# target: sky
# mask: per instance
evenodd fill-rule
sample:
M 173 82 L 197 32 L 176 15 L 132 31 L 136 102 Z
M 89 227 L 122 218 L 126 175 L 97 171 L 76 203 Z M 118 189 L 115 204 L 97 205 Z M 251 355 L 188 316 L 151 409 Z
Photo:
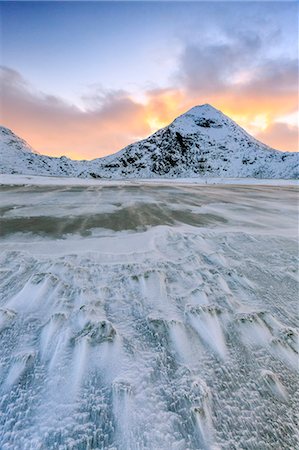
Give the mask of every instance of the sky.
M 67 1 L 0 1 L 0 86 L 0 123 L 14 131 L 39 152 L 54 156 L 64 155 L 77 159 L 90 159 L 110 154 L 137 140 L 146 137 L 195 105 L 209 103 L 228 115 L 253 135 L 272 147 L 287 151 L 298 151 L 298 3 L 294 1 L 257 2 L 235 1 L 185 2 Z

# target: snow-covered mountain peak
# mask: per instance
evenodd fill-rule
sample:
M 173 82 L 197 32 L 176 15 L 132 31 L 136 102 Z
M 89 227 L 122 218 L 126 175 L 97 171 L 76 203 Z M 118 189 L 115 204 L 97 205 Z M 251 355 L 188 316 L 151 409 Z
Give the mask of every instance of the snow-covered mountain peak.
M 222 112 L 211 105 L 207 103 L 206 104 L 194 106 L 185 113 L 181 115 L 183 116 L 188 115 L 188 116 L 201 117 L 205 117 L 214 118 L 218 116 L 223 116 Z
M 143 178 L 164 177 L 168 178 L 189 177 L 222 177 L 235 178 L 242 177 L 265 178 L 298 178 L 298 153 L 284 153 L 273 149 L 260 142 L 250 135 L 230 118 L 209 104 L 205 104 L 194 107 L 174 120 L 171 124 L 159 130 L 147 138 L 127 146 L 115 154 L 89 161 L 73 161 L 65 157 L 57 158 L 36 154 L 26 142 L 19 138 L 12 132 L 4 127 L 0 127 L 0 173 L 11 173 L 62 176 L 69 176 L 101 178 Z
M 158 176 L 169 177 L 220 176 L 225 177 L 292 178 L 298 175 L 298 160 L 296 154 L 284 153 L 273 149 L 258 141 L 231 119 L 220 111 L 208 104 L 194 107 L 177 118 L 169 125 L 159 130 L 148 138 L 130 145 L 117 154 L 98 161 L 105 174 L 112 171 L 122 177 L 151 177 Z
M 204 135 L 217 136 L 221 139 L 232 130 L 241 129 L 235 122 L 220 111 L 208 104 L 195 106 L 174 120 L 170 126 L 173 129 L 179 132 L 184 136 L 191 134 L 196 134 L 200 133 Z

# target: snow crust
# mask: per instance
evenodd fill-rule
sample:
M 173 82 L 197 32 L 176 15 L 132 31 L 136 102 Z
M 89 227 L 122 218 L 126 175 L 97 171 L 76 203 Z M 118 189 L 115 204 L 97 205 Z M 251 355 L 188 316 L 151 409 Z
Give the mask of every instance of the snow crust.
M 66 157 L 54 158 L 36 154 L 20 139 L 10 131 L 4 128 L 0 128 L 0 173 L 41 175 L 112 179 L 127 178 L 209 178 L 213 177 L 230 178 L 263 178 L 294 179 L 298 178 L 299 168 L 298 153 L 282 152 L 270 148 L 255 139 L 233 121 L 218 110 L 209 105 L 195 106 L 189 111 L 176 119 L 168 126 L 158 131 L 148 138 L 130 145 L 113 155 L 89 161 L 74 161 Z
M 171 183 L 118 182 L 94 184 L 95 180 L 86 180 L 84 187 L 77 184 L 47 185 L 42 185 L 1 184 L 0 253 L 0 447 L 4 449 L 30 449 L 175 450 L 254 448 L 267 450 L 296 448 L 296 411 L 298 403 L 298 321 L 296 316 L 298 287 L 297 208 L 298 188 L 288 185 L 202 185 Z

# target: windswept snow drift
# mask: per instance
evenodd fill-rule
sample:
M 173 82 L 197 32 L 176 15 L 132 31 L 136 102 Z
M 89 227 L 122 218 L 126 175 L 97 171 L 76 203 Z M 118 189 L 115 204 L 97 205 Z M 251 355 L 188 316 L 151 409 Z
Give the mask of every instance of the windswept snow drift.
M 29 150 L 27 144 L 5 128 L 0 128 L 0 173 L 82 177 L 87 178 L 140 178 L 215 177 L 221 177 L 284 178 L 289 179 L 298 178 L 298 154 L 274 150 L 256 140 L 229 118 L 218 110 L 209 105 L 196 106 L 176 119 L 168 126 L 158 131 L 146 139 L 130 145 L 119 152 L 113 155 L 91 161 L 74 161 L 65 157 L 55 158 L 39 155 Z
M 126 450 L 273 449 L 288 450 L 296 447 L 297 365 L 297 233 L 296 188 L 289 186 L 210 186 L 170 185 L 158 185 L 21 186 L 1 185 L 1 215 L 0 342 L 0 447 L 4 449 L 81 449 Z

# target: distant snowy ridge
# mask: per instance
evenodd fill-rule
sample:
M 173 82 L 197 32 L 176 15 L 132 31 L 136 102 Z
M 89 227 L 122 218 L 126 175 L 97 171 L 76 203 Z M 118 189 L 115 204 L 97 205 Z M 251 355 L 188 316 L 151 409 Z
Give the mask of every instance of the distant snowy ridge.
M 272 178 L 289 179 L 298 178 L 299 172 L 298 153 L 282 152 L 273 149 L 255 139 L 228 117 L 213 107 L 207 105 L 197 106 L 177 118 L 168 126 L 159 130 L 148 138 L 130 145 L 115 154 L 90 161 L 75 161 L 65 157 L 56 158 L 38 154 L 32 150 L 25 141 L 19 138 L 12 132 L 6 128 L 0 126 L 0 173 L 31 175 L 66 176 L 88 178 L 168 178 L 197 177 L 204 178 L 208 177 L 243 178 Z
M 56 158 L 39 154 L 32 149 L 25 141 L 17 136 L 10 130 L 4 127 L 0 127 L 0 173 L 12 174 L 60 176 L 76 176 L 76 163 L 77 162 L 65 157 Z

